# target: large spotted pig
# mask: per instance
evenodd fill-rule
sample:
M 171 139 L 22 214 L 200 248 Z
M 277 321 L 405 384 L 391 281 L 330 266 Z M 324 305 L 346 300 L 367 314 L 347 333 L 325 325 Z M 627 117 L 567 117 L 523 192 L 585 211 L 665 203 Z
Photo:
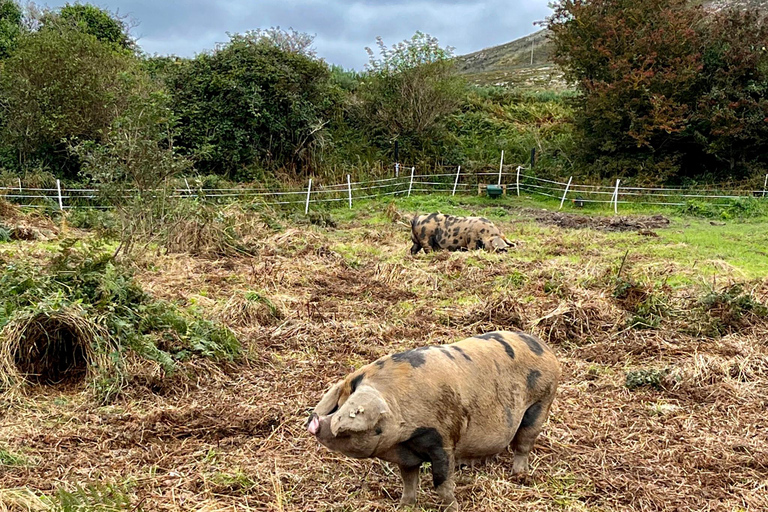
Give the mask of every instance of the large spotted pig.
M 384 357 L 356 371 L 334 385 L 325 393 L 308 421 L 308 430 L 326 447 L 355 458 L 377 458 L 398 464 L 404 484 L 401 504 L 413 504 L 416 500 L 420 464 L 431 461 L 433 482 L 445 508 L 451 512 L 459 511 L 455 500 L 453 475 L 455 464 L 485 458 L 504 451 L 511 444 L 514 451 L 513 474 L 527 471 L 529 454 L 547 416 L 555 394 L 560 373 L 559 365 L 553 353 L 543 342 L 528 334 L 498 331 L 480 335 L 448 345 L 420 348 Z
M 413 245 L 411 249 L 411 254 L 416 254 L 423 249 L 426 253 L 435 250 L 444 249 L 452 251 L 461 250 L 485 249 L 489 251 L 506 251 L 511 244 L 491 221 L 482 217 L 463 217 L 433 213 L 428 215 L 418 215 L 413 218 L 411 224 Z

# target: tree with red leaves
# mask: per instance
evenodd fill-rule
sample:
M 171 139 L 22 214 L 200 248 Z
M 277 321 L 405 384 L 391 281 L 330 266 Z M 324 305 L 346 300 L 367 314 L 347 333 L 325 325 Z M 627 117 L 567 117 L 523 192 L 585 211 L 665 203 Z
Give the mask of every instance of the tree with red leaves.
M 765 49 L 768 39 L 768 24 L 764 16 L 754 11 L 727 10 L 712 12 L 683 0 L 560 0 L 548 21 L 555 47 L 555 60 L 581 93 L 577 100 L 576 123 L 581 140 L 581 160 L 603 174 L 633 176 L 649 181 L 743 177 L 764 171 L 768 149 L 768 54 Z

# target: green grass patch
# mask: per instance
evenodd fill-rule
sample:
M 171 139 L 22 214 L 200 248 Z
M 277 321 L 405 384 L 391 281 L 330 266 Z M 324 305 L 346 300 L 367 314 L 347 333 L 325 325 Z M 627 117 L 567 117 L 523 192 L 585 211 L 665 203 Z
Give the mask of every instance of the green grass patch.
M 0 448 L 0 467 L 21 467 L 33 465 L 27 458 L 22 455 L 12 452 L 4 448 Z

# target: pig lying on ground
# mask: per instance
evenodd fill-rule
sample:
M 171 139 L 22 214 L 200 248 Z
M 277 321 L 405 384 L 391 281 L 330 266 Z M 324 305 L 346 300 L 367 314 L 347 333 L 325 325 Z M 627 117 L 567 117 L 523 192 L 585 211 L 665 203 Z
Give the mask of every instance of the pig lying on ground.
M 330 388 L 317 405 L 308 422 L 308 430 L 326 447 L 356 458 L 377 458 L 398 464 L 404 484 L 401 504 L 415 504 L 420 464 L 431 461 L 433 483 L 444 506 L 451 512 L 459 511 L 455 500 L 453 474 L 455 465 L 461 462 L 485 458 L 504 451 L 511 442 L 514 451 L 513 474 L 527 471 L 529 454 L 547 416 L 555 394 L 560 373 L 559 365 L 553 353 L 543 342 L 528 334 L 498 331 L 480 335 L 447 345 L 420 348 L 384 357 L 356 371 Z
M 445 249 L 452 251 L 463 250 L 485 249 L 489 251 L 506 251 L 508 247 L 512 245 L 492 222 L 482 217 L 462 217 L 433 213 L 428 215 L 415 215 L 411 222 L 413 245 L 411 249 L 411 254 L 417 254 L 422 248 L 426 253 L 432 250 Z

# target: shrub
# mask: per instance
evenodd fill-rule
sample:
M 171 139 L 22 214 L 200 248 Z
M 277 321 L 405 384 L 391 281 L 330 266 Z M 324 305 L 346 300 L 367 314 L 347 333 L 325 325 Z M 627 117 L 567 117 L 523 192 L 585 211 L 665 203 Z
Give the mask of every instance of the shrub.
M 670 373 L 670 369 L 638 369 L 640 370 L 627 371 L 625 385 L 628 389 L 633 390 L 642 387 L 652 387 L 656 389 L 662 389 L 665 377 Z
M 110 254 L 104 252 L 99 244 L 77 246 L 73 240 L 66 240 L 60 243 L 58 252 L 46 265 L 34 264 L 23 260 L 6 264 L 0 279 L 0 326 L 6 334 L 10 323 L 29 318 L 51 319 L 59 317 L 69 311 L 78 311 L 79 325 L 91 324 L 98 333 L 90 339 L 88 348 L 100 354 L 109 351 L 108 357 L 116 361 L 114 370 L 121 371 L 120 361 L 127 351 L 132 351 L 140 356 L 158 362 L 168 374 L 175 370 L 177 361 L 199 356 L 231 360 L 239 354 L 240 346 L 232 332 L 204 318 L 195 310 L 183 310 L 168 302 L 157 300 L 142 290 L 127 269 L 116 264 Z M 62 340 L 80 336 L 73 327 Z M 109 382 L 109 375 L 101 375 L 102 379 L 97 385 Z M 114 389 L 102 389 L 102 393 L 113 394 Z M 115 385 L 120 385 L 119 375 L 113 381 Z M 107 337 L 112 343 L 102 343 Z

